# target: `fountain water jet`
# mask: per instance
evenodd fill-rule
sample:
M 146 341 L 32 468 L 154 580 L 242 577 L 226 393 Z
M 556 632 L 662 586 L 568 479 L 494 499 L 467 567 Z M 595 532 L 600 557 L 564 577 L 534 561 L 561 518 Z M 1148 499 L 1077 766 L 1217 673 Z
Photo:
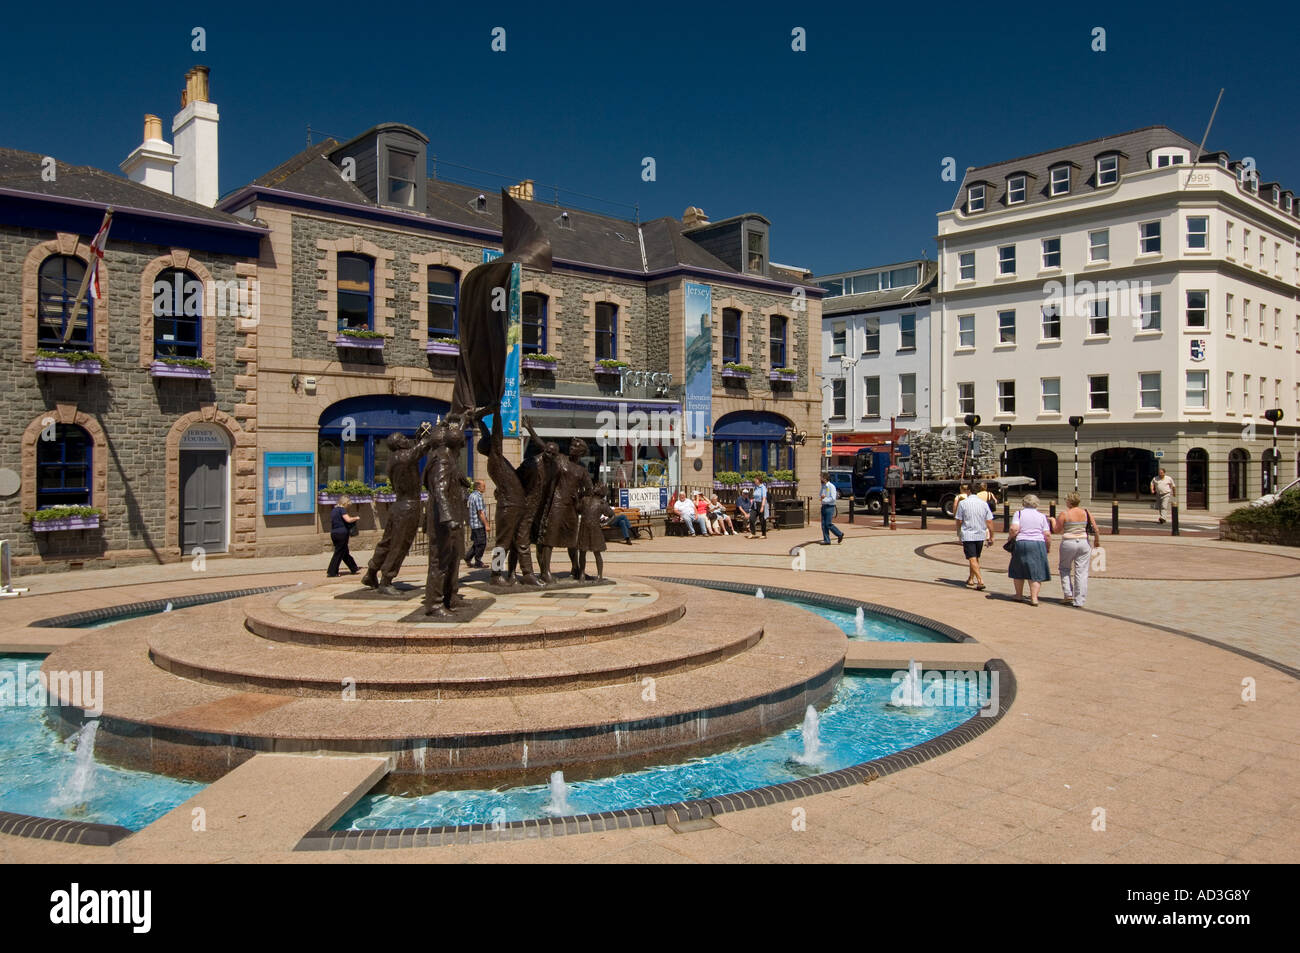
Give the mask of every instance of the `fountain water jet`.
M 905 708 L 923 707 L 920 663 L 913 659 L 909 661 L 908 671 L 904 677 L 898 684 L 887 704 L 892 707 Z
M 822 756 L 822 751 L 819 733 L 819 727 L 820 721 L 818 713 L 814 706 L 808 705 L 801 728 L 803 750 L 801 754 L 795 756 L 794 760 L 800 764 L 811 765 L 818 763 Z
M 855 617 L 855 634 L 861 636 L 865 634 L 865 615 L 863 607 L 859 606 L 856 610 Z
M 754 596 L 759 599 L 765 598 L 765 595 L 761 587 L 757 587 Z
M 573 813 L 568 800 L 569 788 L 562 771 L 556 771 L 551 774 L 549 784 L 550 797 L 545 812 L 554 816 L 563 816 Z
M 57 800 L 64 805 L 82 805 L 88 798 L 95 772 L 94 750 L 96 734 L 99 726 L 99 719 L 90 719 L 69 738 L 75 745 L 75 760 L 73 770 L 67 782 L 61 787 Z

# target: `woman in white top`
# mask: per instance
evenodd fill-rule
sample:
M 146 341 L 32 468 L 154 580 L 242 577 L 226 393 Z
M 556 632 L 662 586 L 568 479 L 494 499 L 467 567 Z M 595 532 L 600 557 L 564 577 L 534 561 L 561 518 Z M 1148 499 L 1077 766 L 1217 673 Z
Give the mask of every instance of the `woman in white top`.
M 1039 605 L 1038 598 L 1042 583 L 1050 578 L 1047 557 L 1050 550 L 1052 527 L 1048 518 L 1038 511 L 1039 499 L 1036 495 L 1026 494 L 1022 501 L 1022 508 L 1013 518 L 1010 530 L 1010 535 L 1014 548 L 1008 574 L 1014 583 L 1017 599 L 1028 602 L 1035 607 Z M 1026 579 L 1030 584 L 1030 597 L 1025 599 L 1023 591 Z

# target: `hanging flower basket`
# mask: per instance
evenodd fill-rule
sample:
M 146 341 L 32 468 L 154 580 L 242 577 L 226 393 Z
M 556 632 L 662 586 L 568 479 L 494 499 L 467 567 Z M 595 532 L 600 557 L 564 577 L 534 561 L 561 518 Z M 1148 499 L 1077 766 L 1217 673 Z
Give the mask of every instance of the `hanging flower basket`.
M 172 361 L 164 359 L 158 359 L 151 362 L 150 375 L 155 378 L 175 378 L 210 379 L 212 375 L 212 369 L 210 363 L 202 360 L 186 361 Z

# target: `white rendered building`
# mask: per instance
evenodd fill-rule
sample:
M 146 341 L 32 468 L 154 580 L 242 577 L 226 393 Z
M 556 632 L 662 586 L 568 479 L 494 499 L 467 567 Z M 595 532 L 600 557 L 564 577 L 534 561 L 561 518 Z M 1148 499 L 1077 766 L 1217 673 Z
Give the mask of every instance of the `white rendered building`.
M 935 285 L 936 263 L 922 259 L 825 276 L 816 280 L 828 293 L 823 300 L 821 353 L 824 424 L 833 436 L 833 463 L 849 463 L 858 446 L 883 444 L 890 439 L 891 417 L 900 431 L 928 427 L 930 418 L 931 295 Z
M 1280 408 L 1278 479 L 1283 486 L 1297 476 L 1297 419 L 1300 415 L 1300 200 L 1276 183 L 1260 181 L 1252 160 L 1233 161 L 1224 153 L 1197 154 L 1197 145 L 1164 127 L 1156 126 L 968 170 L 952 209 L 939 214 L 939 272 L 931 363 L 931 426 L 979 414 L 980 427 L 1002 445 L 1001 424 L 1009 424 L 1008 472 L 1034 476 L 1049 499 L 1061 496 L 1075 485 L 1072 417 L 1080 417 L 1078 483 L 1085 500 L 1144 498 L 1157 465 L 1175 478 L 1184 509 L 1223 508 L 1268 490 L 1273 426 L 1263 412 Z

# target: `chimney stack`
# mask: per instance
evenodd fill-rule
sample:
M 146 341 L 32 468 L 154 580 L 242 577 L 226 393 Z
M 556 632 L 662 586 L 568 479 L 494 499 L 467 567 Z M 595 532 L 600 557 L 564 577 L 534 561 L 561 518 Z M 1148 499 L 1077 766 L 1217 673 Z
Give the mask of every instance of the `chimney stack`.
M 510 187 L 507 190 L 510 196 L 518 200 L 534 201 L 534 180 L 530 179 L 526 179 L 515 185 Z
M 204 66 L 196 66 L 185 75 L 186 85 L 181 97 L 182 107 L 173 120 L 172 128 L 175 151 L 179 159 L 174 176 L 174 194 L 210 207 L 214 206 L 219 196 L 218 179 L 218 135 L 219 113 L 216 105 L 209 101 L 209 68 Z
M 689 228 L 701 225 L 705 225 L 709 224 L 709 220 L 704 212 L 701 208 L 692 206 L 687 208 L 683 213 L 682 224 L 684 228 Z
M 162 137 L 162 123 L 160 117 L 147 113 L 144 118 L 143 142 L 119 166 L 130 180 L 168 194 L 173 194 L 173 171 L 179 160 L 174 156 L 172 148 Z

